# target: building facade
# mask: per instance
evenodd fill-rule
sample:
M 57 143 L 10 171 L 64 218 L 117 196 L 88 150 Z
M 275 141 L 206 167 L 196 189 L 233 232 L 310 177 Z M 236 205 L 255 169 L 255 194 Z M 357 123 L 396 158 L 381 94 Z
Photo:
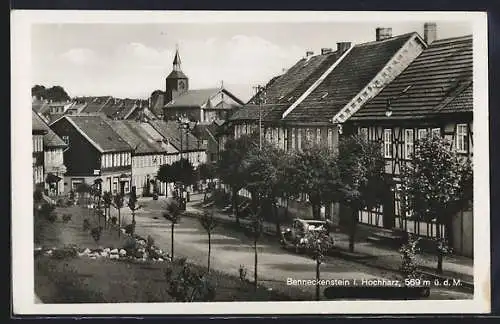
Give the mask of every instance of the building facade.
M 96 179 L 102 180 L 102 191 L 107 191 L 113 194 L 119 193 L 126 194 L 130 192 L 131 188 L 132 164 L 132 149 L 111 127 L 101 115 L 79 115 L 77 116 L 65 116 L 50 125 L 52 129 L 68 146 L 64 154 L 64 159 L 67 169 L 64 181 L 65 192 L 75 191 L 80 183 L 86 183 L 92 185 Z
M 370 102 L 351 116 L 346 124 L 353 131 L 379 144 L 386 159 L 386 172 L 394 182 L 385 204 L 376 210 L 360 212 L 360 221 L 377 227 L 397 228 L 429 238 L 436 237 L 436 224 L 410 219 L 411 212 L 403 212 L 399 192 L 401 166 L 411 161 L 411 156 L 419 139 L 426 136 L 442 136 L 450 142 L 450 148 L 465 158 L 473 159 L 473 95 L 472 72 L 472 35 L 447 39 L 435 39 L 412 64 Z M 465 210 L 457 215 L 454 220 L 454 240 L 452 244 L 456 251 L 465 255 L 472 256 L 472 210 Z M 441 233 L 446 232 L 443 225 Z
M 351 43 L 345 42 L 338 43 L 336 52 L 323 49 L 321 55 L 312 55 L 308 54 L 285 73 L 273 79 L 244 107 L 235 112 L 230 119 L 235 138 L 256 131 L 260 133 L 263 139 L 284 150 L 300 150 L 309 143 L 325 145 L 335 150 L 340 136 L 345 133 L 345 122 L 349 116 L 368 102 L 397 77 L 427 47 L 426 43 L 416 32 L 392 37 L 390 28 L 377 28 L 375 41 L 352 46 Z M 338 223 L 340 218 L 338 204 L 329 206 L 323 206 L 324 216 Z M 303 215 L 311 216 L 311 209 L 308 205 L 308 199 L 305 195 L 301 200 L 302 207 L 297 206 L 297 211 Z M 296 204 L 295 201 L 288 204 Z
M 135 121 L 121 120 L 109 122 L 114 131 L 119 135 L 133 148 L 132 157 L 132 186 L 135 190 L 138 196 L 151 196 L 155 190 L 159 194 L 165 193 L 157 179 L 157 174 L 161 165 L 166 164 L 171 164 L 172 160 L 168 158 L 173 154 L 178 153 L 159 133 L 155 134 L 150 134 L 154 131 L 149 124 Z
M 39 189 L 43 191 L 44 185 L 44 154 L 43 137 L 47 132 L 44 126 L 36 112 L 32 110 L 32 160 L 33 190 Z

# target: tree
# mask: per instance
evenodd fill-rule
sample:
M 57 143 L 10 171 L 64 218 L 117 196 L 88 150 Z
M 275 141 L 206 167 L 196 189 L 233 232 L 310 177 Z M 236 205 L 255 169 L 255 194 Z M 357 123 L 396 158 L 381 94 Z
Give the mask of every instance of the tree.
M 54 101 L 55 102 L 64 102 L 70 100 L 70 97 L 64 89 L 63 87 L 59 86 L 54 86 L 45 90 L 45 99 Z
M 32 97 L 33 95 L 39 99 L 43 99 L 50 100 L 56 102 L 63 102 L 67 101 L 71 99 L 70 97 L 64 89 L 63 87 L 59 86 L 55 86 L 48 88 L 42 85 L 36 85 L 31 88 L 32 93 Z
M 194 168 L 191 162 L 183 158 L 177 161 L 176 161 L 170 165 L 167 164 L 160 166 L 157 177 L 160 181 L 168 183 L 173 183 L 171 182 L 180 183 L 184 187 L 193 184 L 195 180 L 195 173 Z
M 452 220 L 454 215 L 468 206 L 472 199 L 472 184 L 473 178 L 472 163 L 469 158 L 461 157 L 454 151 L 450 150 L 450 143 L 444 138 L 432 135 L 418 141 L 410 163 L 402 167 L 401 177 L 402 181 L 401 190 L 404 210 L 411 212 L 413 218 L 436 223 L 437 256 L 438 258 L 437 271 L 441 273 L 444 254 L 448 251 L 448 243 L 453 240 Z M 445 235 L 442 235 L 440 228 L 443 224 L 445 228 Z
M 105 210 L 105 217 L 106 219 L 110 218 L 110 208 L 112 204 L 113 200 L 113 198 L 110 192 L 106 191 L 105 191 L 102 196 L 104 208 Z
M 45 93 L 46 89 L 45 86 L 41 85 L 36 85 L 32 87 L 31 92 L 32 96 L 37 97 L 35 98 L 40 99 L 44 98 Z
M 326 228 L 325 230 L 315 231 L 311 231 L 307 232 L 306 237 L 306 241 L 307 249 L 311 251 L 313 259 L 316 261 L 316 300 L 320 300 L 320 267 L 324 260 L 324 259 L 328 252 L 334 245 L 333 238 L 329 234 L 329 232 Z
M 136 223 L 135 219 L 135 215 L 136 211 L 140 209 L 141 207 L 142 206 L 138 205 L 138 201 L 136 195 L 134 191 L 132 191 L 129 198 L 128 202 L 128 206 L 132 213 L 132 223 L 134 228 Z
M 257 245 L 258 241 L 262 234 L 263 230 L 263 224 L 260 205 L 254 208 L 251 208 L 250 217 L 250 227 L 245 229 L 245 235 L 252 239 L 253 246 L 254 252 L 254 287 L 257 291 L 258 283 L 258 254 Z
M 265 142 L 261 149 L 254 147 L 248 152 L 247 156 L 243 162 L 243 168 L 247 174 L 247 179 L 245 188 L 249 190 L 252 195 L 252 199 L 254 202 L 254 206 L 258 204 L 262 206 L 262 202 L 268 202 L 272 208 L 272 214 L 276 224 L 276 232 L 280 234 L 280 224 L 278 212 L 277 198 L 283 195 L 286 190 L 286 182 L 287 178 L 285 172 L 289 159 L 287 153 L 277 148 L 272 144 Z
M 244 135 L 236 139 L 230 139 L 224 144 L 224 149 L 220 154 L 220 158 L 217 167 L 217 172 L 220 178 L 223 182 L 231 187 L 232 204 L 236 219 L 236 223 L 239 224 L 238 193 L 246 184 L 246 173 L 244 169 L 244 160 L 246 157 L 249 150 L 257 145 L 258 141 L 258 135 L 253 134 L 251 135 Z
M 339 144 L 339 148 L 335 163 L 337 166 L 340 177 L 339 198 L 342 203 L 350 208 L 351 212 L 349 219 L 349 250 L 353 253 L 354 247 L 355 237 L 359 214 L 359 211 L 365 208 L 370 209 L 380 205 L 384 198 L 382 188 L 386 187 L 385 172 L 385 161 L 380 149 L 380 145 L 375 142 L 370 142 L 362 137 L 357 135 L 352 135 L 342 139 Z
M 118 234 L 120 238 L 121 232 L 121 209 L 123 208 L 124 204 L 124 198 L 122 194 L 121 193 L 117 193 L 113 198 L 113 206 L 117 209 L 118 213 Z
M 200 181 L 201 180 L 207 180 L 209 181 L 216 177 L 216 165 L 213 163 L 203 163 L 198 166 L 198 172 Z
M 336 193 L 339 186 L 339 176 L 335 162 L 335 156 L 333 152 L 325 146 L 317 145 L 307 145 L 300 151 L 294 152 L 292 156 L 291 161 L 286 168 L 286 179 L 288 177 L 290 196 L 295 197 L 301 194 L 307 194 L 311 205 L 314 219 L 320 219 L 320 209 L 322 205 L 336 200 Z
M 166 208 L 166 210 L 163 214 L 163 217 L 169 221 L 170 221 L 171 225 L 171 259 L 174 260 L 174 233 L 175 225 L 179 223 L 181 216 L 182 211 L 178 202 L 174 200 L 171 200 L 168 204 Z
M 193 165 L 189 160 L 182 158 L 179 160 L 174 162 L 171 167 L 173 172 L 174 182 L 180 182 L 184 186 L 188 186 L 194 183 L 195 179 L 195 173 Z
M 207 212 L 209 211 L 204 211 L 200 219 L 200 223 L 207 233 L 208 237 L 208 259 L 207 272 L 210 272 L 211 250 L 211 234 L 218 224 L 217 220 L 214 217 L 214 213 L 213 211 Z

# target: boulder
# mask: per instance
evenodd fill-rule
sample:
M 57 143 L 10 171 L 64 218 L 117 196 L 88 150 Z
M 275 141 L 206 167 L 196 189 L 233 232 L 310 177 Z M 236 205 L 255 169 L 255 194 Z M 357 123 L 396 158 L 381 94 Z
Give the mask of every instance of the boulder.
M 87 248 L 82 252 L 87 255 L 91 253 L 91 250 Z
M 100 256 L 103 257 L 107 257 L 110 255 L 106 252 L 104 251 L 100 253 Z
M 164 261 L 163 258 L 158 258 L 157 261 L 159 262 L 163 262 Z
M 105 252 L 109 253 L 111 250 L 110 248 L 105 248 L 104 251 Z
M 119 252 L 117 248 L 110 250 L 109 253 L 114 254 L 118 254 Z
M 119 252 L 120 256 L 126 256 L 127 254 L 126 250 L 122 249 L 120 249 Z
M 112 254 L 108 257 L 111 259 L 119 259 L 119 255 L 117 254 Z

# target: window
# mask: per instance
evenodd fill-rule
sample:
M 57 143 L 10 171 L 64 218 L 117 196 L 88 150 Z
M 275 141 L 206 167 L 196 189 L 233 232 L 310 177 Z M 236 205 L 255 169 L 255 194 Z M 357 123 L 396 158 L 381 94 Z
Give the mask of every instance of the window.
M 300 150 L 302 146 L 302 133 L 303 129 L 298 129 L 297 139 L 298 143 L 297 148 Z
M 306 141 L 309 142 L 311 141 L 312 137 L 312 130 L 308 128 L 306 130 Z
M 413 129 L 405 129 L 405 157 L 406 159 L 410 159 L 412 154 L 413 154 L 414 144 L 414 133 Z
M 468 149 L 468 131 L 467 124 L 458 124 L 456 128 L 456 148 L 457 152 L 464 153 L 466 153 Z
M 296 135 L 295 130 L 293 127 L 291 130 L 291 145 L 292 149 L 295 149 L 296 147 Z
M 419 129 L 418 132 L 418 138 L 419 140 L 426 137 L 427 135 L 427 129 Z
M 361 138 L 365 139 L 363 140 L 368 140 L 368 128 L 364 127 L 360 129 L 360 134 Z
M 329 128 L 328 131 L 327 139 L 328 145 L 329 148 L 333 147 L 333 129 Z
M 441 129 L 439 128 L 433 128 L 432 131 L 432 136 L 436 136 L 440 137 L 441 135 Z
M 358 103 L 361 103 L 362 102 L 362 98 L 360 96 L 357 100 Z
M 384 129 L 384 157 L 387 158 L 392 158 L 392 130 L 390 129 Z
M 316 131 L 316 143 L 319 144 L 321 143 L 321 130 L 319 127 Z

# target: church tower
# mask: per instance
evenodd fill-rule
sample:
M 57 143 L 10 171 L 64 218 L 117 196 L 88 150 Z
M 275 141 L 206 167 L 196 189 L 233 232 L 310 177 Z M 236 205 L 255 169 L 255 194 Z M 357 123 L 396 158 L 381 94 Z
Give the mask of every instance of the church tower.
M 165 104 L 173 100 L 188 90 L 188 77 L 182 72 L 181 67 L 181 61 L 178 48 L 176 50 L 173 62 L 173 68 L 171 72 L 166 79 Z

